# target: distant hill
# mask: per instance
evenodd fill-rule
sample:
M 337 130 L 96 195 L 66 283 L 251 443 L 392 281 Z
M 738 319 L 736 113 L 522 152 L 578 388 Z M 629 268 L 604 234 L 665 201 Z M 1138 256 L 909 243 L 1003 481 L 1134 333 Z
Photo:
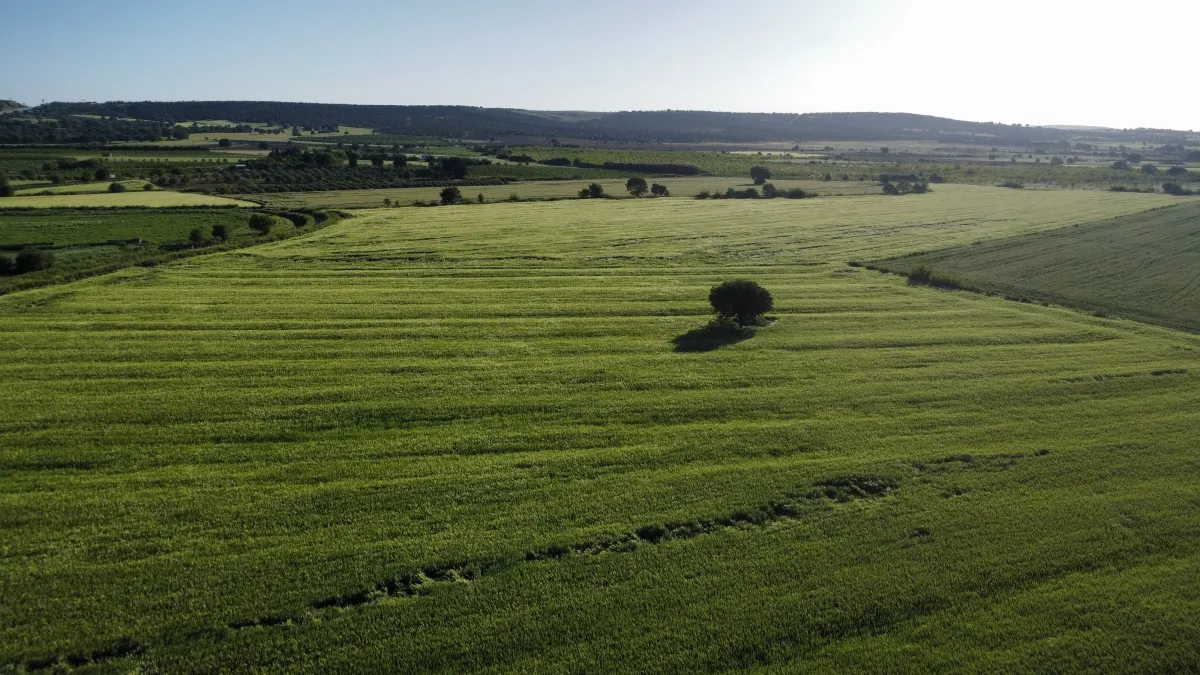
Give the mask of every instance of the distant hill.
M 863 112 L 790 114 L 778 113 L 740 113 L 697 111 L 630 111 L 602 113 L 539 111 L 461 106 L 407 106 L 235 101 L 140 102 L 115 102 L 101 103 L 52 103 L 37 107 L 38 114 L 53 117 L 65 115 L 103 115 L 169 122 L 209 119 L 220 119 L 241 122 L 270 122 L 303 126 L 343 125 L 371 128 L 385 133 L 445 137 L 485 138 L 510 135 L 625 142 L 724 142 L 850 140 L 877 141 L 923 139 L 1002 145 L 1020 145 L 1036 142 L 1052 142 L 1091 133 L 1030 126 L 969 122 L 916 114 Z M 1184 142 L 1182 132 L 1164 131 L 1151 133 L 1153 140 L 1164 142 Z M 1103 131 L 1107 140 L 1133 140 L 1125 131 Z M 1136 138 L 1148 139 L 1144 129 Z

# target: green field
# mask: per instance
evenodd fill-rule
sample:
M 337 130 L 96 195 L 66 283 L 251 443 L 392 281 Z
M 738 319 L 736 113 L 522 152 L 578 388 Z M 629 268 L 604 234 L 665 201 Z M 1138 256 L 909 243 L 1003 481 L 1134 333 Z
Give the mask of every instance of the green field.
M 1200 426 L 1200 336 L 977 294 L 909 287 L 899 277 L 845 266 L 850 259 L 872 259 L 1087 224 L 1178 202 L 1164 196 L 940 186 L 927 196 L 765 201 L 591 200 L 367 211 L 306 237 L 0 297 L 0 513 L 5 533 L 0 560 L 0 662 L 17 669 L 70 664 L 147 672 L 686 671 L 1017 671 L 1188 672 L 1200 667 L 1200 482 L 1195 452 Z M 706 324 L 708 287 L 739 276 L 756 279 L 776 295 L 775 325 L 712 351 L 690 351 L 681 337 Z
M 73 194 L 86 194 L 107 193 L 111 184 L 115 182 L 125 185 L 127 190 L 135 191 L 144 189 L 147 181 L 139 180 L 119 180 L 88 183 L 77 183 L 21 189 L 16 191 L 16 197 L 38 195 L 49 193 L 56 195 Z M 7 206 L 20 205 L 20 202 L 0 202 L 0 208 Z
M 169 207 L 222 206 L 256 207 L 256 204 L 240 200 L 213 195 L 179 192 L 164 190 L 153 191 L 132 191 L 121 193 L 107 193 L 56 195 L 43 196 L 39 195 L 12 197 L 0 201 L 0 209 L 93 208 L 138 207 L 158 208 Z
M 381 206 L 385 198 L 396 204 L 407 206 L 416 201 L 425 203 L 438 199 L 442 188 L 405 188 L 253 194 L 244 197 L 282 208 L 326 207 L 341 208 L 369 208 Z M 625 188 L 626 179 L 610 179 L 586 180 L 568 181 L 525 181 L 495 186 L 462 186 L 460 189 L 465 199 L 472 200 L 482 193 L 486 202 L 506 201 L 514 194 L 524 200 L 564 199 L 577 197 L 579 190 L 594 182 L 600 183 L 608 195 L 615 197 L 630 197 Z M 754 185 L 749 179 L 713 177 L 647 179 L 652 183 L 660 183 L 667 186 L 673 197 L 692 197 L 702 190 L 724 192 L 729 186 L 741 190 Z M 772 182 L 779 190 L 798 188 L 824 196 L 880 194 L 879 184 L 873 182 L 809 181 L 781 180 Z
M 163 251 L 160 244 L 188 244 L 191 229 L 199 229 L 205 237 L 211 239 L 214 225 L 226 225 L 230 238 L 223 242 L 210 241 L 205 246 L 238 247 L 294 235 L 298 232 L 291 222 L 278 218 L 271 234 L 266 238 L 249 228 L 249 216 L 244 210 L 236 208 L 197 208 L 192 209 L 42 209 L 0 211 L 0 244 L 9 248 L 0 254 L 10 258 L 17 252 L 12 248 L 27 244 L 49 244 L 54 258 L 53 266 L 46 270 L 11 276 L 0 276 L 0 293 L 92 276 L 136 264 L 155 263 L 194 254 L 201 250 Z M 141 239 L 140 243 L 128 243 L 133 238 Z
M 935 272 L 955 276 L 982 290 L 1048 301 L 1200 332 L 1200 201 L 1191 200 L 1182 204 L 1145 213 L 1134 214 L 1092 224 L 1006 239 L 994 240 L 906 257 L 875 262 L 874 266 L 906 273 L 921 264 L 931 267 Z

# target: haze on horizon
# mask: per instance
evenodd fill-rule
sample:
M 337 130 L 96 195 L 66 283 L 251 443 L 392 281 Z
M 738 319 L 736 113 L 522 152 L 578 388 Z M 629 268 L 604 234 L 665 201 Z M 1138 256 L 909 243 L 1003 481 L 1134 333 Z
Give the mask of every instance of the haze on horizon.
M 111 4 L 9 0 L 0 29 L 0 54 L 9 67 L 0 78 L 0 96 L 25 102 L 133 100 L 277 100 L 375 104 L 452 104 L 549 110 L 625 110 L 686 109 L 749 112 L 907 111 L 967 120 L 1011 123 L 1197 129 L 1200 119 L 1188 64 L 1200 3 L 1178 0 L 1155 3 L 1148 17 L 1117 3 L 1019 0 L 999 6 L 948 0 L 838 3 L 762 1 L 746 8 L 711 0 L 561 4 L 546 1 L 421 3 L 354 0 L 337 4 L 272 0 L 248 4 L 214 0 L 201 6 L 133 0 Z

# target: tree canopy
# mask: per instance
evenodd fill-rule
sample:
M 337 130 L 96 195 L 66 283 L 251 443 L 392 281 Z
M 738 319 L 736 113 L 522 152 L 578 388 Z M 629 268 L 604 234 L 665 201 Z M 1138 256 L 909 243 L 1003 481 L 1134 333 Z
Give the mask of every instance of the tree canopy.
M 741 326 L 755 325 L 762 322 L 762 315 L 773 308 L 773 299 L 770 293 L 754 281 L 742 280 L 727 281 L 712 288 L 709 295 L 709 302 L 720 318 L 726 320 L 734 320 Z

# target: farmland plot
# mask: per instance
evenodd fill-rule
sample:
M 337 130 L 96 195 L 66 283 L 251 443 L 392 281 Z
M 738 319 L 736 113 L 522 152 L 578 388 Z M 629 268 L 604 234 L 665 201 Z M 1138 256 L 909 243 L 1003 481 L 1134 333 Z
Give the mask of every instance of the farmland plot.
M 1174 202 L 1152 195 L 1022 191 L 942 186 L 933 195 L 787 201 L 597 200 L 369 211 L 306 237 L 1 298 L 0 511 L 4 519 L 0 660 L 16 668 L 75 664 L 181 672 L 229 670 L 372 671 L 713 671 L 733 668 L 1012 671 L 1031 668 L 1188 671 L 1199 666 L 1200 509 L 1195 454 L 1200 417 L 1200 338 L 1186 333 L 973 294 L 917 288 L 846 263 L 1098 221 Z M 776 323 L 747 339 L 707 351 L 679 351 L 676 338 L 708 321 L 705 296 L 714 282 L 753 277 L 774 293 Z

